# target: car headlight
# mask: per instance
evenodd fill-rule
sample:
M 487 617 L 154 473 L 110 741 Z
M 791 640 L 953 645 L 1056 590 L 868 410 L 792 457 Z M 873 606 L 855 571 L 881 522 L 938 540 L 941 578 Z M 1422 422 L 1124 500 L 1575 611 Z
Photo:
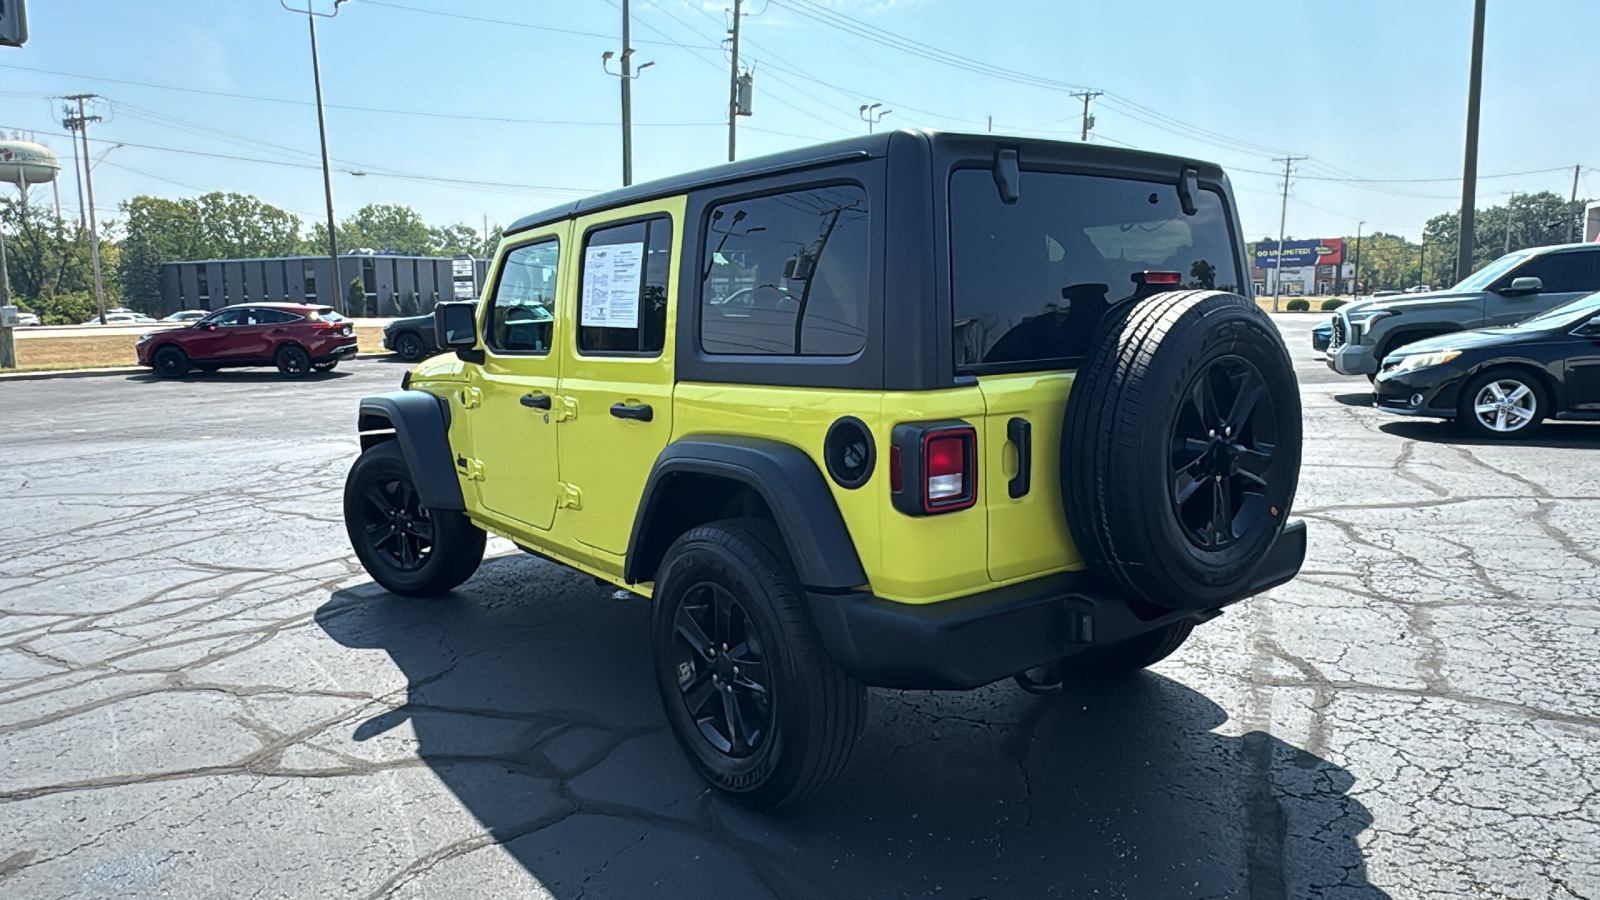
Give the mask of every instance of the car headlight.
M 1389 316 L 1397 315 L 1398 311 L 1390 309 L 1378 308 L 1357 311 L 1348 314 L 1349 321 L 1354 324 L 1365 325 Z
M 1408 371 L 1441 365 L 1452 361 L 1462 353 L 1458 349 L 1415 354 L 1402 358 L 1396 371 Z

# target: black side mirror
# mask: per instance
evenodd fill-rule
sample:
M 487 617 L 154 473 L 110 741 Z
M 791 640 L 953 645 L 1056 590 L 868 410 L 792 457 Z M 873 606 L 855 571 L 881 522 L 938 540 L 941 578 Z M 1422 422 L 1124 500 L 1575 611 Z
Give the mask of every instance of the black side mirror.
M 481 361 L 481 354 L 473 351 L 477 344 L 476 321 L 476 305 L 468 302 L 451 301 L 439 303 L 433 310 L 433 321 L 437 341 L 442 348 L 453 350 L 463 359 L 469 361 Z
M 1502 293 L 1511 295 L 1532 294 L 1540 293 L 1543 289 L 1542 279 L 1532 276 L 1521 276 L 1513 279 L 1507 287 L 1503 289 Z

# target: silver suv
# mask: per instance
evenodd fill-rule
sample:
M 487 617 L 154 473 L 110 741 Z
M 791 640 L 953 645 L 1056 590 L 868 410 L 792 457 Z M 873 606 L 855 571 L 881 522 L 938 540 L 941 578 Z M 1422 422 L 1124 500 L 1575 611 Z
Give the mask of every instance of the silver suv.
M 1327 352 L 1328 365 L 1339 374 L 1375 376 L 1384 358 L 1403 345 L 1427 338 L 1468 329 L 1510 325 L 1600 289 L 1600 244 L 1572 244 L 1525 250 L 1503 256 L 1448 290 L 1369 300 L 1342 307 L 1332 319 L 1333 333 Z

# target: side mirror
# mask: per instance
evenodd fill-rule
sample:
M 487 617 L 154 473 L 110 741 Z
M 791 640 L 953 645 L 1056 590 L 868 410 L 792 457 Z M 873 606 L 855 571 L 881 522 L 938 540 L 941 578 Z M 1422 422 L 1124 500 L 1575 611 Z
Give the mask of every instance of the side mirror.
M 1543 290 L 1542 279 L 1532 276 L 1525 276 L 1512 279 L 1511 283 L 1501 292 L 1507 294 L 1536 294 Z
M 439 303 L 433 310 L 433 320 L 437 342 L 443 348 L 457 351 L 459 357 L 464 350 L 470 352 L 477 344 L 475 304 L 465 302 L 452 301 Z
M 1577 329 L 1577 333 L 1583 336 L 1595 337 L 1600 338 L 1600 314 L 1591 318 Z

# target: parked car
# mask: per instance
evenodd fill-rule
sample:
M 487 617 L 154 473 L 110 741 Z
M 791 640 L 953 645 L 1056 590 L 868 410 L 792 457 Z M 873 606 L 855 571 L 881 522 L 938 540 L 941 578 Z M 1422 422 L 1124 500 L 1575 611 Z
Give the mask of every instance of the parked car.
M 105 317 L 105 325 L 121 325 L 156 324 L 158 320 L 146 315 L 129 311 L 116 312 L 108 311 Z M 98 315 L 80 324 L 87 325 L 98 325 L 102 324 Z
M 1453 419 L 1472 435 L 1495 438 L 1525 437 L 1546 418 L 1600 420 L 1600 293 L 1594 293 L 1509 327 L 1465 331 L 1410 344 L 1385 359 L 1375 382 L 1375 400 L 1378 408 L 1395 414 Z
M 42 321 L 37 314 L 30 312 L 23 312 L 19 311 L 17 314 L 17 323 L 19 327 L 37 327 L 42 326 Z
M 206 310 L 184 309 L 173 313 L 161 319 L 162 322 L 186 323 L 195 322 L 205 318 L 210 313 Z
M 212 313 L 190 326 L 148 333 L 141 337 L 136 345 L 138 364 L 151 367 L 160 377 L 179 378 L 193 368 L 208 372 L 227 367 L 276 366 L 286 378 L 300 378 L 314 371 L 332 371 L 342 359 L 356 355 L 357 343 L 350 320 L 336 314 L 331 307 L 290 303 L 261 303 L 233 305 Z
M 1431 292 L 1433 288 L 1427 285 L 1417 285 L 1405 289 L 1403 293 L 1411 294 L 1426 293 Z
M 1446 291 L 1369 300 L 1343 307 L 1334 315 L 1332 339 L 1327 356 L 1328 365 L 1340 374 L 1376 376 L 1380 362 L 1405 344 L 1461 330 L 1510 325 L 1600 289 L 1600 244 L 1572 244 L 1525 250 L 1503 256 Z
M 385 325 L 383 332 L 383 346 L 406 361 L 416 361 L 440 352 L 441 348 L 434 330 L 434 316 L 430 314 L 398 318 Z M 478 302 L 474 300 L 462 302 Z
M 1368 296 L 1373 299 L 1394 296 L 1400 296 L 1407 292 L 1400 290 L 1388 289 L 1376 291 Z
M 1329 321 L 1319 324 L 1313 328 L 1311 334 L 1313 351 L 1323 352 L 1327 350 L 1331 342 L 1333 331 L 1332 318 Z
M 347 535 L 370 577 L 397 595 L 443 596 L 471 576 L 483 558 L 487 530 L 612 585 L 651 597 L 651 668 L 669 725 L 690 764 L 717 790 L 752 807 L 780 806 L 818 790 L 842 773 L 864 723 L 865 686 L 963 690 L 1010 677 L 1031 692 L 1060 690 L 1066 679 L 1137 670 L 1169 655 L 1218 610 L 1295 577 L 1305 556 L 1305 527 L 1289 515 L 1300 468 L 1301 410 L 1292 364 L 1274 323 L 1249 297 L 1249 269 L 1228 178 L 1215 164 L 1118 148 L 1010 137 L 895 131 L 797 150 L 616 190 L 527 217 L 504 232 L 481 304 L 439 303 L 435 331 L 450 353 L 419 362 L 397 391 L 363 398 L 357 423 L 363 443 L 343 490 Z

